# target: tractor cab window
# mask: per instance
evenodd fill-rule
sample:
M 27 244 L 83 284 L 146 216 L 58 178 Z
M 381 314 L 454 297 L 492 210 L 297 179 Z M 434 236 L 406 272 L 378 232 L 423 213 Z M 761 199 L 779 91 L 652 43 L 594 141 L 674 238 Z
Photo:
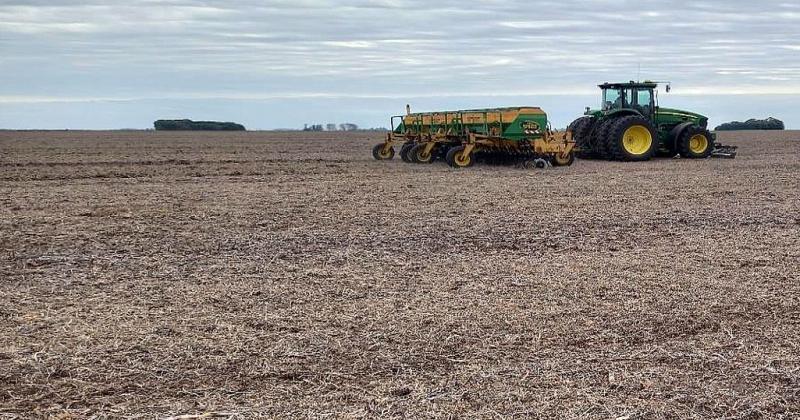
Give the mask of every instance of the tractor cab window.
M 643 89 L 637 91 L 637 99 L 635 107 L 639 110 L 645 115 L 649 115 L 653 108 L 653 91 L 649 89 Z
M 622 93 L 620 89 L 612 89 L 603 89 L 603 101 L 601 107 L 602 111 L 619 108 L 622 108 L 623 102 L 623 98 Z
M 623 100 L 624 108 L 632 108 L 634 104 L 634 90 L 630 88 L 623 90 L 624 96 L 623 95 Z

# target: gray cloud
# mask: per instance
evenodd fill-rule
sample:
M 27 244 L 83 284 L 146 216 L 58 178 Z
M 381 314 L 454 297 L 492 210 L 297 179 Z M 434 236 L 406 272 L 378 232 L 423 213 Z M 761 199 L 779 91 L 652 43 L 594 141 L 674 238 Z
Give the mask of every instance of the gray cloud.
M 179 100 L 306 98 L 390 98 L 558 94 L 593 94 L 597 82 L 636 78 L 641 67 L 641 78 L 675 81 L 676 91 L 693 94 L 800 94 L 800 5 L 783 1 L 590 1 L 578 2 L 366 0 L 356 1 L 128 1 L 0 1 L 0 72 L 0 102 L 8 104 L 65 101 L 174 99 Z

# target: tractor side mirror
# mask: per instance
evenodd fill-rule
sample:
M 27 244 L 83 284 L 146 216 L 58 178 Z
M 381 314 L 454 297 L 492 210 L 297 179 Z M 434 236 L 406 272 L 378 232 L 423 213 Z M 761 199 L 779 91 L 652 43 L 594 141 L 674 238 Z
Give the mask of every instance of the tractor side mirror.
M 666 91 L 668 94 L 671 90 L 671 86 L 672 85 L 668 84 L 666 86 Z

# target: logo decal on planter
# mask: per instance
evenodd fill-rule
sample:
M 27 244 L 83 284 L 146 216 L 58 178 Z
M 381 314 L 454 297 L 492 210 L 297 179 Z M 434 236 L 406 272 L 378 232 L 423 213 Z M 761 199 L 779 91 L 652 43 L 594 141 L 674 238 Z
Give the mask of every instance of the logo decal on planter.
M 520 123 L 521 127 L 525 134 L 539 134 L 540 132 L 540 126 L 536 121 L 532 121 L 528 120 L 529 121 L 523 121 Z

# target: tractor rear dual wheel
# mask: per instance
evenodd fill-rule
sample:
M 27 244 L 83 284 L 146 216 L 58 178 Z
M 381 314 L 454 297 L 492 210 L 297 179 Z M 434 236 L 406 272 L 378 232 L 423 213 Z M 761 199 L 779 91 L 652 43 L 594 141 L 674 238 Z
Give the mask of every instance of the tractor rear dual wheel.
M 607 160 L 612 158 L 608 150 L 608 145 L 609 137 L 611 134 L 611 129 L 615 120 L 613 119 L 607 119 L 598 123 L 597 127 L 594 129 L 592 139 L 594 155 L 596 158 Z
M 606 128 L 608 132 L 606 139 L 605 155 L 610 159 L 628 161 L 642 161 L 649 160 L 658 148 L 658 137 L 655 129 L 648 119 L 638 115 L 628 115 L 608 122 Z
M 576 156 L 583 159 L 596 157 L 596 153 L 593 149 L 591 136 L 592 130 L 596 123 L 596 119 L 591 116 L 584 116 L 575 120 L 568 126 L 567 130 L 572 132 L 572 137 L 575 142 L 578 149 Z
M 381 143 L 374 146 L 372 152 L 374 159 L 379 160 L 391 160 L 394 156 L 394 149 L 391 147 L 386 147 L 386 143 Z
M 706 158 L 710 156 L 713 150 L 713 143 L 711 133 L 706 129 L 696 125 L 687 128 L 682 132 L 677 140 L 678 151 L 682 158 L 691 158 L 695 159 Z
M 466 147 L 462 145 L 450 148 L 446 156 L 446 161 L 448 165 L 454 168 L 464 168 L 469 167 L 473 165 L 475 160 L 471 153 L 466 155 L 465 151 Z

